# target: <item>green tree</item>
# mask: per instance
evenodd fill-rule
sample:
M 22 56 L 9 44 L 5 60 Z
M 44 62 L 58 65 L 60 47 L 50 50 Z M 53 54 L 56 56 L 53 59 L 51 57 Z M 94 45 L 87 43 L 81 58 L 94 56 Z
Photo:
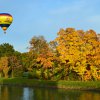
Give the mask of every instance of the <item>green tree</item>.
M 10 56 L 14 54 L 15 50 L 14 50 L 13 46 L 8 43 L 4 43 L 0 45 L 0 57 L 6 56 Z

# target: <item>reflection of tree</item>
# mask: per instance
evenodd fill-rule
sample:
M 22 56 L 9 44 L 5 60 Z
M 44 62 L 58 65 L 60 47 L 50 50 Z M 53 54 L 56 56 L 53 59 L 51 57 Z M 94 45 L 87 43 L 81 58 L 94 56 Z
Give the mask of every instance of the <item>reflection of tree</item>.
M 21 87 L 7 86 L 1 86 L 0 100 L 22 100 L 21 97 L 22 99 L 23 88 Z
M 0 92 L 1 96 L 0 94 L 0 100 L 9 100 L 9 96 L 8 98 L 9 94 L 8 87 L 4 86 L 6 87 L 2 86 L 1 87 L 1 92 L 0 90 L 1 94 Z
M 99 100 L 100 98 L 100 94 L 99 93 L 95 93 L 95 91 L 93 92 L 86 92 L 86 91 L 79 96 L 79 100 L 87 100 L 85 99 L 90 100 Z
M 53 89 L 51 90 L 52 89 L 48 89 L 44 88 L 46 89 L 40 88 L 35 88 L 34 91 L 34 100 L 58 100 L 60 99 L 57 99 L 57 92 L 53 91 Z M 55 98 L 56 98 L 56 99 L 55 99 Z
M 98 92 L 94 91 L 87 91 L 71 90 L 59 89 L 43 88 L 23 87 L 7 86 L 1 86 L 0 89 L 0 100 L 99 100 L 100 96 L 99 92 L 97 91 Z

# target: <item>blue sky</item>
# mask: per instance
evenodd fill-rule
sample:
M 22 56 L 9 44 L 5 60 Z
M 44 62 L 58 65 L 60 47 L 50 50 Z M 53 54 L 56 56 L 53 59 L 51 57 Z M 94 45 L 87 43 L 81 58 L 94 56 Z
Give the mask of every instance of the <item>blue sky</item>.
M 6 36 L 3 32 L 0 28 L 0 44 L 4 43 L 8 43 L 14 46 L 14 49 L 21 52 L 26 52 L 28 51 L 27 47 L 29 47 L 29 42 L 33 36 L 36 36 L 43 35 L 47 41 L 49 41 L 54 40 L 57 36 L 57 32 L 62 28 L 66 29 L 64 28 L 72 27 L 76 29 L 82 29 L 85 31 L 91 29 L 92 29 L 98 33 L 100 33 L 100 0 L 0 0 L 0 13 L 9 13 L 13 16 L 14 20 L 11 26 L 8 28 Z

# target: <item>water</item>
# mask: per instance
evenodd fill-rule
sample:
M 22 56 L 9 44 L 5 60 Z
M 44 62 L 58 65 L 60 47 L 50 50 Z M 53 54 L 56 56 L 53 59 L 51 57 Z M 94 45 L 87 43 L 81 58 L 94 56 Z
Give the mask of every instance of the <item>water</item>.
M 0 100 L 100 100 L 100 91 L 86 91 L 70 90 L 59 89 L 43 88 L 29 87 L 25 87 L 9 86 L 0 86 Z

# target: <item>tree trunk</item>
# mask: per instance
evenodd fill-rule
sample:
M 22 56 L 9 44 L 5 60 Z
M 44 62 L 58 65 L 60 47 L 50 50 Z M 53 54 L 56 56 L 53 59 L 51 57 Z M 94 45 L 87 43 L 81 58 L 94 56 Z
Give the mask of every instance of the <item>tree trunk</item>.
M 0 78 L 2 78 L 2 72 L 0 72 Z
M 7 78 L 10 76 L 8 74 L 9 68 L 5 68 L 3 69 L 4 77 Z
M 8 78 L 8 73 L 3 74 L 5 75 L 5 78 Z

